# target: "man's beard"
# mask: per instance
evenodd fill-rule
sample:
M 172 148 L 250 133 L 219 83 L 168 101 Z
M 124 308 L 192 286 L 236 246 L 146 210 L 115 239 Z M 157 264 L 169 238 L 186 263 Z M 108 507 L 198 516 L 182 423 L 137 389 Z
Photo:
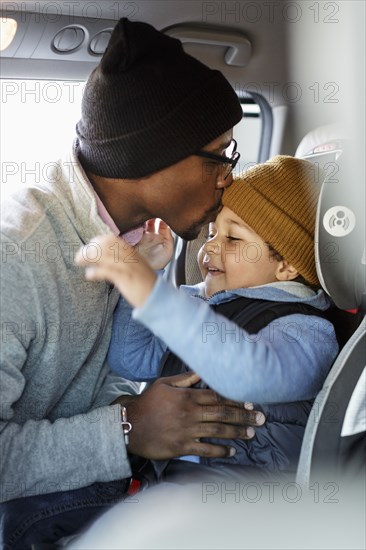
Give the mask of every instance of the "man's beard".
M 187 241 L 190 241 L 196 239 L 200 232 L 202 228 L 209 223 L 215 220 L 218 214 L 222 208 L 222 203 L 221 201 L 222 197 L 222 193 L 220 197 L 216 204 L 205 212 L 201 219 L 194 223 L 187 229 L 179 234 L 180 237 Z

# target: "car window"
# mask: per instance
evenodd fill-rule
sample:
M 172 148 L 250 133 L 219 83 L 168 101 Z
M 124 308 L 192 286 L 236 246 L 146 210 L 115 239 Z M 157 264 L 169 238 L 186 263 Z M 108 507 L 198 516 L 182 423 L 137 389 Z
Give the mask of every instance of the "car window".
M 57 159 L 70 148 L 72 141 L 75 136 L 75 125 L 80 117 L 80 105 L 85 82 L 63 81 L 29 80 L 1 80 L 1 155 L 2 195 L 24 185 L 26 181 L 38 183 L 48 177 L 49 172 Z
M 75 135 L 75 126 L 80 117 L 82 95 L 86 82 L 76 81 L 38 80 L 17 80 L 1 79 L 1 149 L 2 195 L 30 183 L 37 183 L 49 177 L 50 171 L 56 160 L 70 148 Z M 238 143 L 238 147 L 241 157 L 236 169 L 237 174 L 250 166 L 258 162 L 262 143 L 263 126 L 265 119 L 262 106 L 253 97 L 242 98 L 243 120 L 234 128 L 234 136 Z
M 247 98 L 241 100 L 241 103 L 243 111 L 243 118 L 234 128 L 233 134 L 238 144 L 238 151 L 242 154 L 235 170 L 236 175 L 250 166 L 258 162 L 261 140 L 261 135 L 263 119 L 260 106 L 253 99 Z

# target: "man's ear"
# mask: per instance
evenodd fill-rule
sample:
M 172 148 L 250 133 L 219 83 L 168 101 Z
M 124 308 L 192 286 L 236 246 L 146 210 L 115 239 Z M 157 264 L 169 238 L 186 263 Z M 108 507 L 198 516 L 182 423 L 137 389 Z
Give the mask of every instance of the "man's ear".
M 278 264 L 275 274 L 277 280 L 282 281 L 288 281 L 296 279 L 299 275 L 299 273 L 293 265 L 288 263 L 286 260 L 281 260 Z

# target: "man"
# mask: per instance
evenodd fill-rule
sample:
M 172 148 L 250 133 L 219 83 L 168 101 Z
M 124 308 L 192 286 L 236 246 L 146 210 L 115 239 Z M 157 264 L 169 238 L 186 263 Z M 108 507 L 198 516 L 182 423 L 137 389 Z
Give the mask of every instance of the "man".
M 241 106 L 226 78 L 184 53 L 180 42 L 162 34 L 148 24 L 119 20 L 103 58 L 88 80 L 83 99 L 81 119 L 77 126 L 77 138 L 70 157 L 59 161 L 50 180 L 14 195 L 6 204 L 2 218 L 2 256 L 1 465 L 4 544 L 15 550 L 38 542 L 49 543 L 80 528 L 105 506 L 126 494 L 131 479 L 122 419 L 133 425 L 129 435 L 129 453 L 148 458 L 169 458 L 187 454 L 214 457 L 229 455 L 230 448 L 201 442 L 199 438 L 214 435 L 221 438 L 252 437 L 255 431 L 246 425 L 259 425 L 264 419 L 240 405 L 222 401 L 212 391 L 191 389 L 195 376 L 178 376 L 155 383 L 139 397 L 137 386 L 111 374 L 105 360 L 111 333 L 112 315 L 119 293 L 108 284 L 90 284 L 74 263 L 75 251 L 97 234 L 122 233 L 130 242 L 137 243 L 146 219 L 161 216 L 179 236 L 194 238 L 203 224 L 212 219 L 220 207 L 223 188 L 231 183 L 224 154 L 232 138 L 232 127 L 242 118 Z M 220 156 L 219 161 L 200 157 L 201 151 Z M 89 246 L 91 257 L 99 251 Z

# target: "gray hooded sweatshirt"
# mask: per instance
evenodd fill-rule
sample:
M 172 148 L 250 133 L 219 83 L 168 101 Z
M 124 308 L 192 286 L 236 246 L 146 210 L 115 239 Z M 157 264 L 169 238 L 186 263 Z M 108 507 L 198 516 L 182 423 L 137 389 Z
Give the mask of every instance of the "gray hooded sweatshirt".
M 85 281 L 84 270 L 74 265 L 75 252 L 96 235 L 109 233 L 110 229 L 99 217 L 94 193 L 79 162 L 75 148 L 69 157 L 55 163 L 45 182 L 23 189 L 4 201 L 1 222 L 2 253 L 1 262 L 1 369 L 0 373 L 1 417 L 0 429 L 1 447 L 1 501 L 59 491 L 76 489 L 96 482 L 125 478 L 131 474 L 120 422 L 120 406 L 111 404 L 119 395 L 136 393 L 139 386 L 111 373 L 106 360 L 112 325 L 112 314 L 118 299 L 118 292 L 104 282 Z M 86 251 L 90 260 L 99 253 L 96 246 L 90 245 Z

